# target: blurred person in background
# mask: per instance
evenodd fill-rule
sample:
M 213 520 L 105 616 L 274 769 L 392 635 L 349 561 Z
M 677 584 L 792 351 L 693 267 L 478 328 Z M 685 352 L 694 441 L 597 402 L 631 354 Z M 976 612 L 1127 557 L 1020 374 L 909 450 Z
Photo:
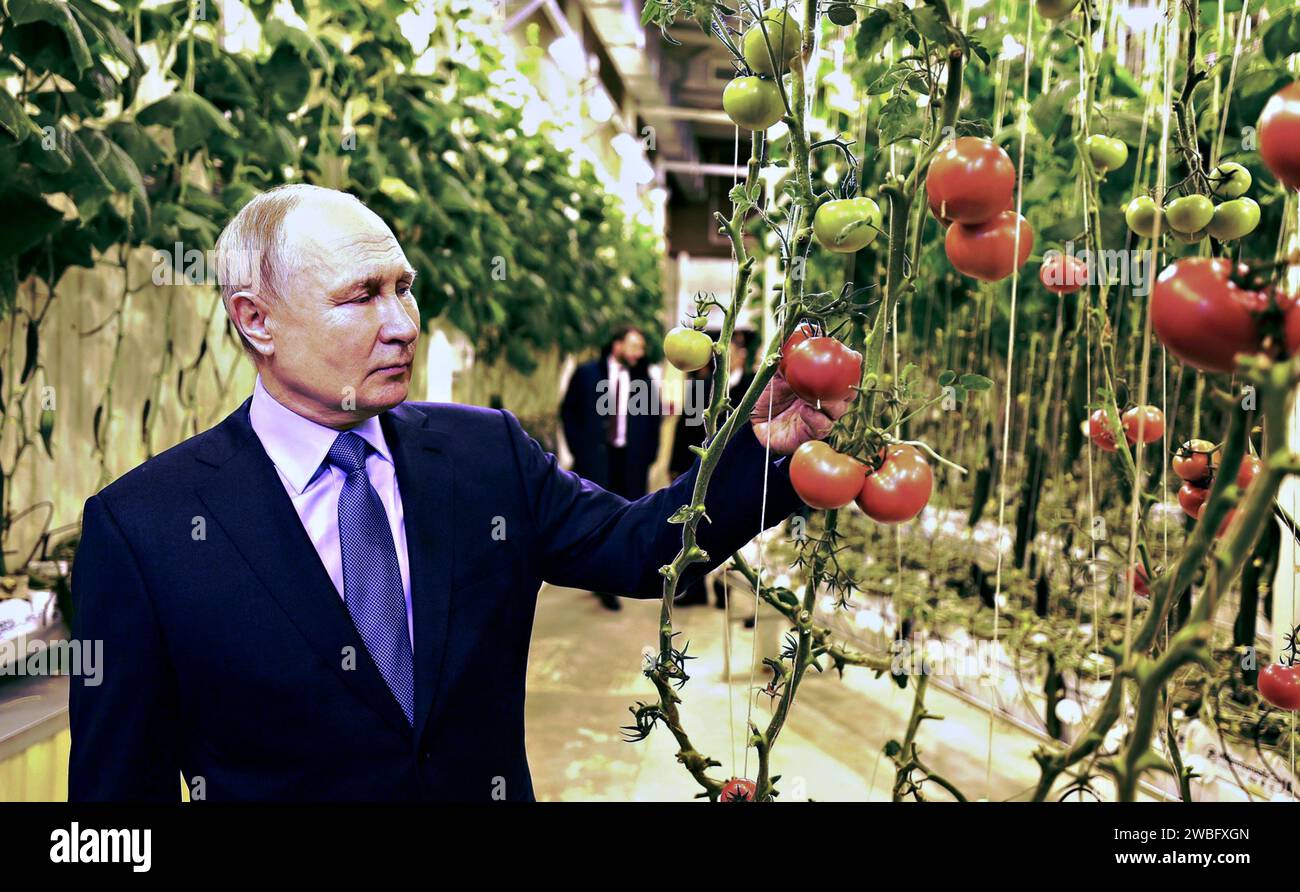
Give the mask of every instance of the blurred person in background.
M 649 471 L 659 447 L 660 415 L 652 409 L 651 388 L 658 386 L 657 376 L 646 360 L 645 335 L 633 325 L 617 329 L 598 359 L 576 367 L 561 405 L 561 417 L 567 445 L 574 458 L 572 470 L 580 476 L 630 501 L 646 496 Z M 602 605 L 611 610 L 620 610 L 620 602 L 613 593 L 595 592 Z M 631 396 L 639 389 L 642 396 L 629 406 Z
M 685 375 L 685 387 L 699 387 L 699 393 L 688 400 L 683 394 L 683 409 L 676 422 L 668 470 L 670 479 L 674 480 L 689 470 L 698 457 L 689 448 L 702 445 L 705 431 L 703 413 L 712 400 L 711 385 L 714 369 L 711 363 L 704 368 Z M 755 332 L 735 330 L 729 345 L 729 370 L 728 391 L 732 408 L 738 405 L 754 379 L 750 359 Z M 676 603 L 686 606 L 708 603 L 705 580 L 701 577 L 680 593 Z M 722 585 L 714 580 L 715 607 L 725 607 Z

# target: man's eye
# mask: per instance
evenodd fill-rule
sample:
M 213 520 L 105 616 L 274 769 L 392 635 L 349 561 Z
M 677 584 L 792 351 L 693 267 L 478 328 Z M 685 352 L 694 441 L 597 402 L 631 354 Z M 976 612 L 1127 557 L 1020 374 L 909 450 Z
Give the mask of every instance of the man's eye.
M 404 295 L 408 295 L 412 293 L 412 285 L 409 283 L 403 283 L 399 285 L 399 293 Z
M 356 303 L 361 304 L 368 303 L 371 299 L 371 295 L 367 294 L 353 300 L 352 303 Z

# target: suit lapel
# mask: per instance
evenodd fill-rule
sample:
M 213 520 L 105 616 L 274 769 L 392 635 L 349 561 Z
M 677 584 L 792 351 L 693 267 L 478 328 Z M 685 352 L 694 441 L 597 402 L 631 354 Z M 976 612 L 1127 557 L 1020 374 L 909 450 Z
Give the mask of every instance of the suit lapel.
M 198 460 L 217 468 L 213 479 L 196 490 L 200 499 L 322 661 L 363 700 L 405 735 L 412 734 L 410 726 L 371 658 L 275 470 L 248 420 L 251 397 L 217 427 L 199 452 Z M 450 556 L 448 528 L 451 473 L 436 449 L 436 434 L 422 429 L 423 414 L 402 404 L 380 418 L 394 458 L 403 504 L 411 573 L 415 640 L 414 662 L 417 730 L 430 709 L 447 623 Z M 344 667 L 345 655 L 354 654 L 354 668 Z
M 435 698 L 448 629 L 453 562 L 452 497 L 454 490 L 454 467 L 441 445 L 442 435 L 430 426 L 427 414 L 404 404 L 380 417 L 386 441 L 393 455 L 403 510 L 411 580 L 414 635 L 415 706 L 415 740 L 422 740 Z

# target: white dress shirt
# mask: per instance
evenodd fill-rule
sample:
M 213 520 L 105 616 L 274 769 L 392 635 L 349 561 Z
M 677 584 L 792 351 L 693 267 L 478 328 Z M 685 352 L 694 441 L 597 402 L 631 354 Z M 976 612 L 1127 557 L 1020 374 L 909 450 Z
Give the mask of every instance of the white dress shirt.
M 298 415 L 275 400 L 266 390 L 259 375 L 256 380 L 250 408 L 250 423 L 271 460 L 300 519 L 340 597 L 345 596 L 338 522 L 338 502 L 346 474 L 330 463 L 317 474 L 339 432 Z M 367 457 L 366 472 L 384 507 L 393 537 L 403 585 L 409 636 L 414 649 L 410 574 L 403 510 L 393 461 L 377 416 L 369 418 L 351 430 L 366 440 L 375 449 Z
M 617 392 L 616 419 L 616 428 L 613 446 L 618 447 L 624 447 L 626 443 L 627 411 L 630 386 L 630 377 L 628 369 L 611 354 L 608 359 L 607 376 L 610 392 Z

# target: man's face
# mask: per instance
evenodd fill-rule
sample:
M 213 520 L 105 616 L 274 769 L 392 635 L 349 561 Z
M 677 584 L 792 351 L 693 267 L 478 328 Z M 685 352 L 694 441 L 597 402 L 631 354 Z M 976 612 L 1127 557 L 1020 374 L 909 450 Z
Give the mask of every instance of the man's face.
M 634 366 L 644 358 L 646 350 L 645 338 L 639 331 L 631 330 L 619 341 L 615 342 L 612 352 L 613 356 L 624 365 L 629 367 Z
M 397 405 L 406 399 L 419 327 L 419 313 L 412 289 L 414 272 L 391 231 L 378 216 L 354 202 L 328 199 L 304 201 L 284 220 L 286 269 L 280 299 L 267 305 L 265 324 L 274 348 L 259 369 L 269 392 L 296 412 L 328 426 L 345 428 Z

